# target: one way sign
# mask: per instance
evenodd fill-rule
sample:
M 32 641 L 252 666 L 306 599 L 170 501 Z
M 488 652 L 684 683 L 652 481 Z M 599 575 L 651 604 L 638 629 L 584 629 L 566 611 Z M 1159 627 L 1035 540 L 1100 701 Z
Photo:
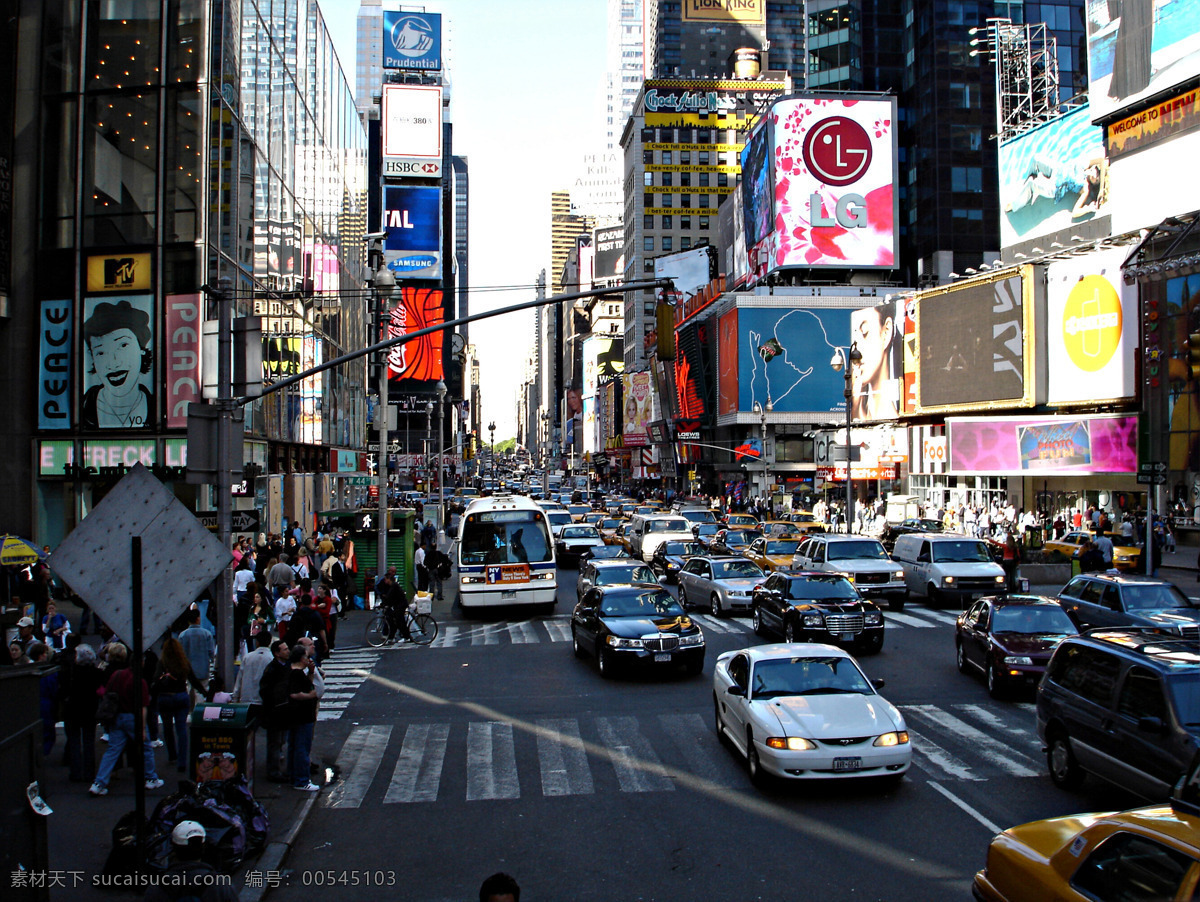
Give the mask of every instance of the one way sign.
M 260 517 L 257 510 L 234 510 L 232 514 L 232 533 L 248 533 L 260 531 Z M 196 512 L 196 517 L 205 528 L 214 533 L 217 529 L 217 512 Z

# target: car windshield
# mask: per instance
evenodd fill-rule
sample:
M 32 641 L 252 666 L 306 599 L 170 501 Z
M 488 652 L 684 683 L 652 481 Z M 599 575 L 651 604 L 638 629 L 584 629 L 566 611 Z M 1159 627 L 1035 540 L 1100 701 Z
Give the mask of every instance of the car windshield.
M 609 545 L 602 544 L 591 547 L 587 552 L 593 559 L 604 558 L 608 559 L 620 557 L 625 554 L 625 549 L 620 545 L 615 544 Z
M 964 540 L 960 541 L 940 541 L 933 543 L 933 561 L 941 563 L 960 562 L 991 562 L 992 559 L 983 543 L 975 540 Z
M 800 577 L 789 580 L 787 594 L 788 599 L 805 600 L 834 600 L 857 599 L 858 594 L 853 584 L 843 576 L 837 575 Z
M 672 541 L 664 543 L 662 547 L 663 555 L 694 555 L 702 552 L 702 546 L 698 543 L 693 542 Z
M 546 518 L 548 522 L 555 526 L 566 524 L 573 522 L 570 514 L 563 510 L 553 509 L 546 512 Z
M 613 519 L 605 519 L 599 522 L 598 527 L 605 530 L 615 530 L 621 525 L 622 521 L 618 519 Z
M 736 560 L 738 561 L 713 562 L 713 577 L 717 579 L 730 578 L 734 579 L 743 578 L 761 578 L 765 575 L 760 568 L 752 562 L 747 560 Z
M 740 530 L 738 531 L 727 531 L 725 537 L 725 544 L 730 545 L 746 545 L 758 538 L 760 534 L 754 531 Z
M 766 554 L 771 555 L 791 555 L 795 553 L 800 543 L 800 540 L 771 540 L 766 543 Z
M 850 658 L 842 657 L 813 656 L 770 659 L 758 662 L 754 667 L 752 683 L 752 698 L 760 700 L 780 696 L 835 694 L 874 694 L 874 689 Z
M 1122 589 L 1125 611 L 1147 611 L 1194 607 L 1199 606 L 1173 585 L 1165 584 L 1153 584 L 1149 585 L 1125 585 Z
M 646 532 L 652 533 L 661 532 L 686 532 L 690 533 L 690 525 L 687 520 L 680 518 L 671 518 L 673 519 L 649 520 L 646 523 Z
M 661 589 L 637 593 L 622 592 L 606 595 L 600 605 L 600 611 L 603 615 L 621 617 L 645 617 L 684 616 L 684 611 L 680 604 L 667 592 Z
M 1026 634 L 1043 634 L 1066 635 L 1076 633 L 1074 625 L 1062 607 L 1055 605 L 1015 605 L 998 607 L 993 615 L 992 632 L 1008 632 Z
M 680 516 L 693 523 L 704 522 L 715 522 L 715 516 L 708 510 L 694 509 L 696 510 L 686 510 L 680 511 Z
M 581 516 L 585 515 L 591 512 L 591 508 L 586 505 L 572 505 L 568 507 L 569 512 L 574 515 Z
M 708 522 L 698 524 L 695 531 L 697 535 L 713 535 L 719 531 L 719 525 L 715 523 L 706 523 Z
M 860 541 L 837 542 L 830 542 L 828 546 L 828 560 L 887 560 L 888 556 L 881 543 L 874 540 L 858 540 Z
M 596 540 L 600 538 L 598 532 L 594 527 L 586 526 L 564 526 L 561 535 L 562 539 L 571 539 L 588 538 Z
M 607 585 L 637 583 L 657 583 L 657 578 L 652 569 L 644 565 L 632 564 L 628 566 L 617 566 L 605 567 L 596 572 L 595 585 Z

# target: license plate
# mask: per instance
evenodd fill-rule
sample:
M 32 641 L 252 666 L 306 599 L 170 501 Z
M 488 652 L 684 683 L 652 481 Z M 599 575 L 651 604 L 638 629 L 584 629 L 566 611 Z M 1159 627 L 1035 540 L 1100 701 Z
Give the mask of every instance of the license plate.
M 836 772 L 855 771 L 861 768 L 861 757 L 835 757 L 833 760 L 833 770 Z
M 842 642 L 848 642 L 853 641 L 855 637 L 855 633 L 851 632 L 844 632 L 840 634 Z
M 509 599 L 507 598 L 516 599 L 516 590 L 504 590 L 501 594 L 501 599 Z
M 654 662 L 670 662 L 672 659 L 672 655 L 669 653 L 655 653 L 654 656 Z

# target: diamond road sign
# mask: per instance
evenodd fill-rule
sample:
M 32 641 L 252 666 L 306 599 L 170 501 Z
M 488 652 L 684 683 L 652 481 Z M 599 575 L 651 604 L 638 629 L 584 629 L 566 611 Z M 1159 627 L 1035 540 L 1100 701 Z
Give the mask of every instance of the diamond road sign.
M 161 482 L 139 463 L 134 466 L 60 545 L 52 557 L 51 567 L 124 641 L 133 641 L 132 536 L 144 536 L 142 555 L 143 636 L 146 646 L 155 641 L 232 560 L 232 555 Z

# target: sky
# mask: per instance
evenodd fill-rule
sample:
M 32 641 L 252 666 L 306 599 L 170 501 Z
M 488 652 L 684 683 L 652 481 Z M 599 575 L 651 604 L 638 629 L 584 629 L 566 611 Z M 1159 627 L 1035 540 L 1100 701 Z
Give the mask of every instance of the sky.
M 550 193 L 569 189 L 583 166 L 583 154 L 600 150 L 602 90 L 606 48 L 606 0 L 432 0 L 423 4 L 402 4 L 406 8 L 442 13 L 444 38 L 449 44 L 454 154 L 467 157 L 469 169 L 469 246 L 470 312 L 474 314 L 534 299 L 537 275 L 550 264 Z M 516 435 L 516 397 L 533 344 L 533 313 L 529 310 L 471 324 L 470 335 L 480 361 L 482 392 L 481 422 L 495 421 L 497 442 Z M 356 19 L 360 0 L 318 0 L 349 84 L 354 89 Z M 400 8 L 401 4 L 384 1 L 385 8 Z M 486 290 L 502 286 L 521 286 L 510 290 Z

